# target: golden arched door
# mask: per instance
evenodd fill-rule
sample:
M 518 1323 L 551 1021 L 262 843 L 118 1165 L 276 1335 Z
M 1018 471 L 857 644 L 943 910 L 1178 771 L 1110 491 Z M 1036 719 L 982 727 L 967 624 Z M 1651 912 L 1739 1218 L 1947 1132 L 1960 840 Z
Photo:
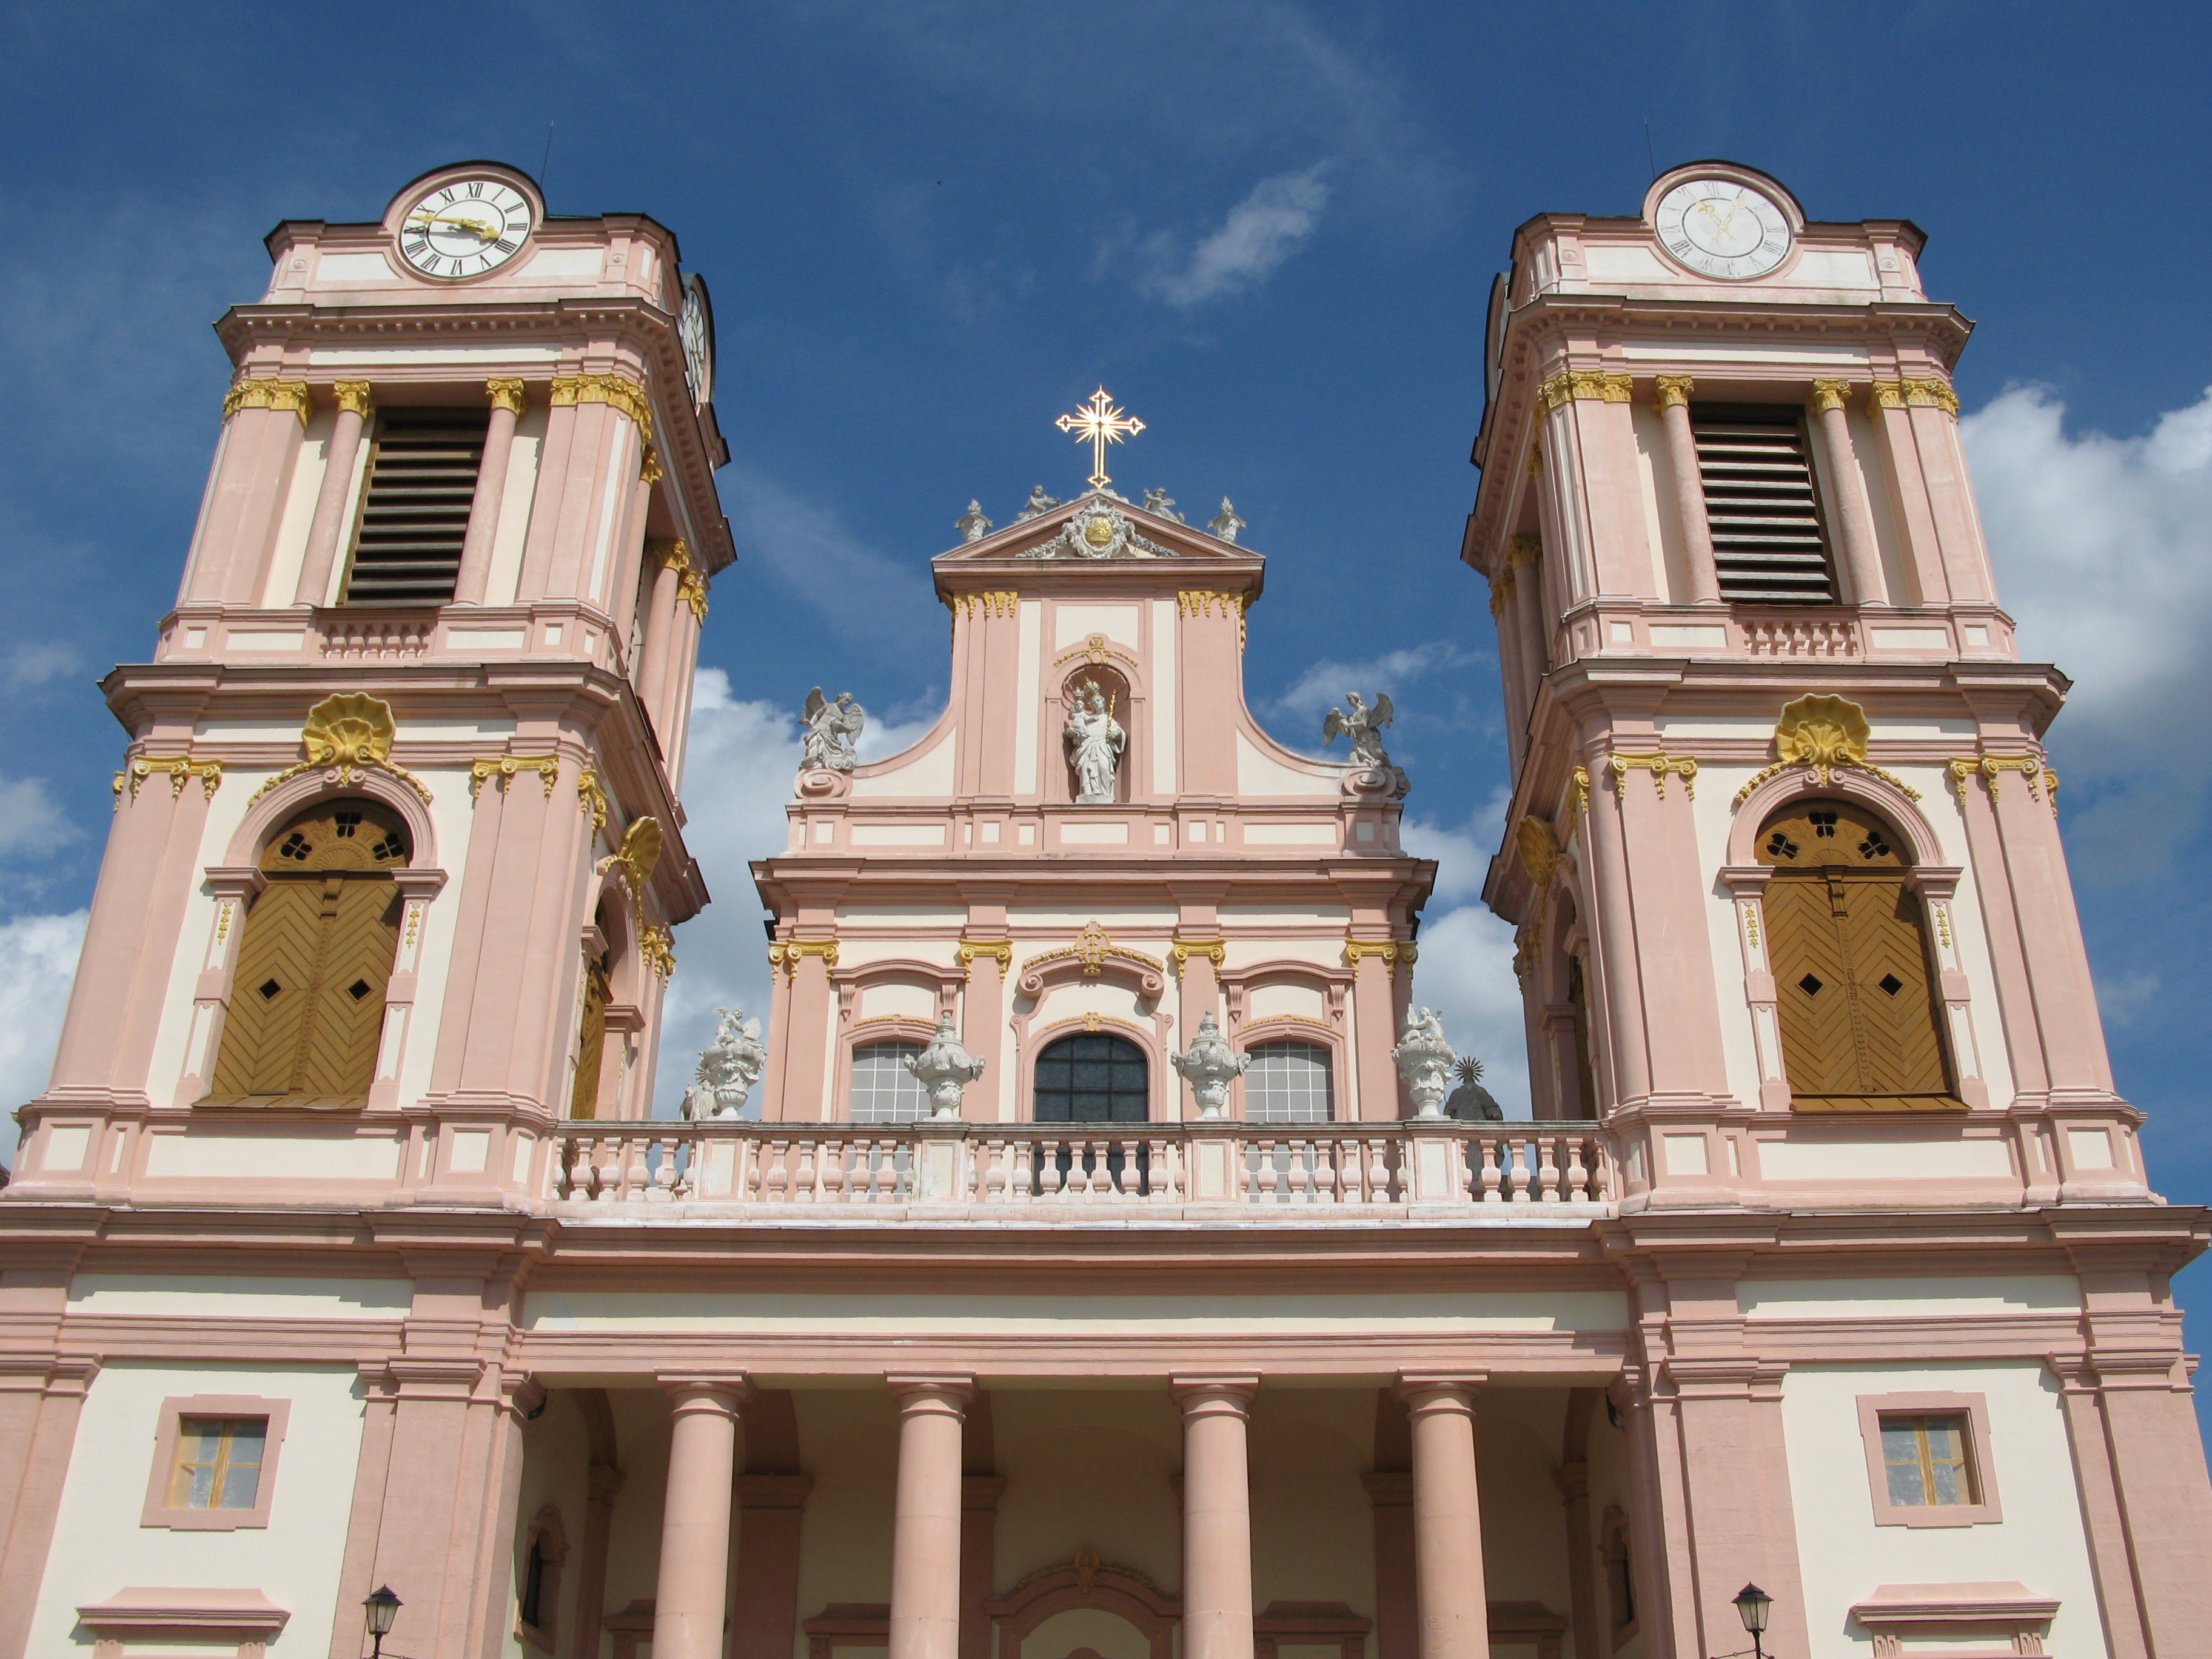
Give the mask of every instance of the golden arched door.
M 268 881 L 246 916 L 211 1097 L 228 1099 L 361 1102 L 368 1096 L 402 906 L 392 871 L 409 862 L 407 832 L 397 815 L 372 801 L 343 799 L 319 804 L 297 815 L 270 839 L 259 862 Z
M 1909 889 L 1899 837 L 1863 809 L 1842 800 L 1796 802 L 1776 815 L 1760 831 L 1758 860 L 1775 869 L 1762 899 L 1787 1074 L 1795 1108 L 1802 1110 L 1919 1109 L 1957 1106 L 1948 1068 L 1919 896 Z

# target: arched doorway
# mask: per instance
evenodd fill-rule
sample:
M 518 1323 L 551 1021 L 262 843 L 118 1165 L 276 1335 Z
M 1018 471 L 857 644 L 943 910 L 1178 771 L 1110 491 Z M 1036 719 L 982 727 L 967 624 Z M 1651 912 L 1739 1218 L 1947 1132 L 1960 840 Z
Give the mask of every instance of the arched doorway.
M 1921 1109 L 1959 1105 L 1948 1069 L 1920 898 L 1908 885 L 1903 838 L 1861 805 L 1840 799 L 1797 800 L 1777 812 L 1760 830 L 1756 858 L 1774 869 L 1763 899 L 1786 1073 L 1796 1110 Z
M 368 1096 L 403 905 L 392 874 L 410 857 L 406 828 L 397 812 L 369 799 L 343 799 L 315 804 L 295 816 L 269 839 L 258 863 L 267 883 L 246 915 L 211 1093 L 213 1098 L 359 1103 Z

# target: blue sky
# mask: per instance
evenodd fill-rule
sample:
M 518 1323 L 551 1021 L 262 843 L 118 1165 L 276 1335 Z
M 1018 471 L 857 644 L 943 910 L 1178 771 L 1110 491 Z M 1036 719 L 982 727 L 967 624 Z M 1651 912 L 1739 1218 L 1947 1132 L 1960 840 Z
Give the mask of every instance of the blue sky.
M 371 219 L 418 172 L 469 155 L 540 167 L 556 211 L 645 210 L 672 228 L 716 296 L 725 498 L 742 558 L 715 586 L 690 791 L 693 842 L 720 904 L 679 935 L 671 1053 L 697 1046 L 714 1002 L 765 993 L 745 860 L 778 842 L 797 703 L 814 683 L 856 691 L 885 742 L 933 717 L 945 691 L 945 628 L 925 568 L 971 495 L 1003 523 L 1034 483 L 1073 494 L 1088 459 L 1049 424 L 1102 381 L 1149 425 L 1113 467 L 1123 488 L 1166 487 L 1200 522 L 1229 494 L 1272 563 L 1247 662 L 1253 704 L 1279 734 L 1305 745 L 1346 686 L 1390 692 L 1419 836 L 1445 866 L 1425 932 L 1422 993 L 1520 1096 L 1504 930 L 1473 904 L 1505 773 L 1485 585 L 1455 562 L 1480 406 L 1482 307 L 1514 225 L 1544 209 L 1632 214 L 1656 164 L 1724 155 L 1776 173 L 1818 218 L 1910 216 L 1929 233 L 1924 280 L 1978 324 L 1958 379 L 2001 586 L 2027 641 L 2081 683 L 2055 740 L 2065 818 L 2123 1091 L 2147 1109 L 2159 1184 L 2175 1200 L 2212 1198 L 2212 1132 L 2197 1101 L 2206 997 L 2208 702 L 2195 645 L 2212 614 L 2212 407 L 2203 275 L 2212 260 L 2204 8 L 2017 3 L 1306 6 L 1250 0 L 1070 4 L 763 3 L 726 9 L 531 4 L 387 8 L 377 20 L 301 7 L 13 6 L 0 20 L 0 333 L 12 384 L 0 407 L 0 687 L 17 712 L 0 757 L 0 1092 L 37 1091 L 105 831 L 119 735 L 92 684 L 113 661 L 143 657 L 174 590 L 228 374 L 208 323 L 262 289 L 261 234 L 281 216 Z

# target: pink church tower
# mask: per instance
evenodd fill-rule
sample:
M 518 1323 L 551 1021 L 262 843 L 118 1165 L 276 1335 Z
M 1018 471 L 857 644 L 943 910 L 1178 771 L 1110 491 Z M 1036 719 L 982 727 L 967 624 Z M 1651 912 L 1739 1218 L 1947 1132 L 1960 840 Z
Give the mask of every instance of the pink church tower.
M 1641 1423 L 1647 1469 L 1687 1522 L 1651 1573 L 1672 1613 L 1676 1653 L 1722 1651 L 1738 1635 L 1729 1601 L 1747 1575 L 1777 1593 L 1776 1652 L 1793 1653 L 1850 1607 L 1835 1559 L 1791 1546 L 1768 1506 L 1789 1502 L 1791 1366 L 1820 1360 L 1754 1316 L 1762 1256 L 1797 1255 L 1809 1274 L 1879 1276 L 1903 1306 L 1918 1281 L 2048 1266 L 2081 1275 L 2081 1348 L 2057 1355 L 2015 1328 L 2063 1395 L 2113 1653 L 2179 1652 L 2209 1611 L 2202 1572 L 2212 1509 L 2166 1275 L 2198 1248 L 2199 1212 L 2161 1208 L 2148 1189 L 2136 1110 L 2116 1095 L 2059 833 L 2043 738 L 2068 686 L 2054 667 L 2020 661 L 1968 485 L 1950 376 L 1971 325 L 1920 287 L 1921 231 L 1908 222 L 1810 223 L 1788 190 L 1754 170 L 1712 161 L 1656 179 L 1637 219 L 1542 214 L 1522 227 L 1491 302 L 1486 411 L 1473 458 L 1484 471 L 1462 555 L 1492 582 L 1515 792 L 1485 896 L 1516 927 L 1537 1115 L 1602 1120 L 1624 1159 L 1619 1251 L 1641 1304 L 1622 1400 Z M 1960 1534 L 1925 1534 L 1922 1577 L 1976 1578 Z M 1862 1407 L 1867 1434 L 1942 1401 L 1927 1391 Z M 1950 1352 L 1990 1342 L 1947 1325 Z

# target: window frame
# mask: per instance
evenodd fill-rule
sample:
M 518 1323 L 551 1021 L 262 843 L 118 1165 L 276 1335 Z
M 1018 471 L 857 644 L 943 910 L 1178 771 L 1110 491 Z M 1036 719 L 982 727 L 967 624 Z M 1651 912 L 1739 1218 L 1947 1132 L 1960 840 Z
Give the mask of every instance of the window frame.
M 2002 1522 L 1985 1395 L 1978 1393 L 1914 1392 L 1856 1396 L 1856 1413 L 1865 1455 L 1875 1525 L 1913 1528 L 1969 1526 Z M 1978 1502 L 1963 1504 L 1901 1505 L 1890 1500 L 1886 1462 L 1881 1441 L 1881 1419 L 1885 1417 L 1941 1415 L 1959 1415 L 1966 1421 L 1966 1452 Z
M 220 1531 L 265 1528 L 269 1526 L 280 1457 L 289 1421 L 290 1401 L 250 1396 L 209 1395 L 167 1398 L 161 1404 L 156 1423 L 155 1453 L 140 1526 L 174 1530 Z M 181 1439 L 181 1422 L 187 1418 L 263 1419 L 265 1422 L 261 1465 L 253 1507 L 244 1509 L 201 1509 L 173 1506 L 167 1502 Z
M 1253 1091 L 1249 1070 L 1238 1080 L 1237 1117 L 1259 1127 L 1282 1130 L 1310 1129 L 1346 1121 L 1336 1109 L 1340 1103 L 1341 1055 L 1332 1035 L 1316 1026 L 1284 1022 L 1256 1023 L 1250 1031 L 1238 1033 L 1239 1050 L 1257 1059 L 1259 1051 L 1270 1047 L 1297 1046 L 1316 1050 L 1322 1056 L 1326 1070 L 1329 1116 L 1320 1120 L 1267 1120 L 1253 1115 Z

